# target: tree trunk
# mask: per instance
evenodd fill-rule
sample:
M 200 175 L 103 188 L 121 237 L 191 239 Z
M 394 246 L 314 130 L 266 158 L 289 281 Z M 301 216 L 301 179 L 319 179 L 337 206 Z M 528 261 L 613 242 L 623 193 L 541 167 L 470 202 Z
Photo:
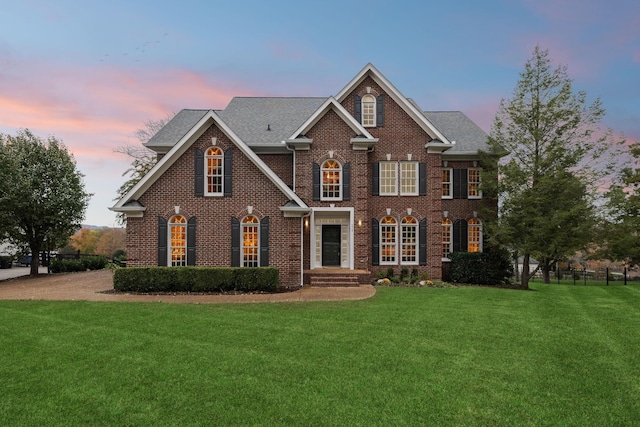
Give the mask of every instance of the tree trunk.
M 39 259 L 40 247 L 37 245 L 33 245 L 35 246 L 31 246 L 31 251 L 32 257 L 30 267 L 30 276 L 37 276 L 39 273 Z
M 541 265 L 543 277 L 543 283 L 546 284 L 550 284 L 550 275 L 551 263 L 549 259 L 550 258 L 544 257 L 541 260 Z
M 528 284 L 530 276 L 530 267 L 529 263 L 530 259 L 530 255 L 526 253 L 524 254 L 523 255 L 523 265 L 521 275 L 521 286 L 525 288 L 529 288 Z
M 514 270 L 515 280 L 516 282 L 520 281 L 520 272 L 518 260 L 519 257 L 517 252 L 514 252 L 513 258 L 514 264 Z

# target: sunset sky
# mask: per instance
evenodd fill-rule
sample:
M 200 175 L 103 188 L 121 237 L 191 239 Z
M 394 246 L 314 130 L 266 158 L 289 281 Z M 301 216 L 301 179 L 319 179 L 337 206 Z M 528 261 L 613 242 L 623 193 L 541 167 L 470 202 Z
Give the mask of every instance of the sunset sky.
M 488 133 L 501 98 L 510 98 L 523 66 L 537 44 L 549 51 L 555 65 L 566 65 L 575 90 L 585 90 L 590 100 L 600 97 L 608 113 L 603 124 L 632 141 L 640 141 L 640 2 L 636 0 L 509 0 L 500 1 L 332 0 L 309 2 L 303 0 L 243 1 L 163 1 L 0 0 L 0 133 L 14 134 L 24 127 L 43 137 L 54 135 L 68 147 L 85 179 L 87 191 L 93 193 L 84 224 L 116 226 L 116 215 L 109 210 L 131 159 L 114 151 L 119 146 L 139 144 L 134 132 L 150 119 L 160 119 L 183 108 L 224 109 L 232 96 L 334 96 L 370 61 L 406 96 L 414 99 L 425 110 L 461 110 Z

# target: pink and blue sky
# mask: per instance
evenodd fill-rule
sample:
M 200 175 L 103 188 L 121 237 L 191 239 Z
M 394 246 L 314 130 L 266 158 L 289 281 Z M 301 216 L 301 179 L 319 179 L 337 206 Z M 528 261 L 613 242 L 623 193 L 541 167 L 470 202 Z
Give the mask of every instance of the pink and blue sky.
M 585 90 L 591 100 L 600 97 L 608 113 L 602 125 L 633 141 L 640 141 L 640 2 L 631 0 L 509 0 L 500 1 L 330 0 L 312 3 L 299 0 L 181 1 L 4 0 L 0 30 L 0 132 L 13 134 L 25 127 L 43 137 L 54 135 L 65 143 L 85 177 L 87 191 L 94 193 L 84 223 L 114 227 L 116 218 L 109 209 L 131 159 L 114 151 L 118 146 L 139 144 L 134 135 L 148 119 L 160 119 L 183 108 L 223 109 L 233 96 L 333 96 L 370 61 L 406 96 L 414 98 L 424 110 L 462 110 L 488 133 L 501 98 L 510 98 L 521 71 L 536 44 L 549 50 L 555 65 L 566 65 L 575 90 Z

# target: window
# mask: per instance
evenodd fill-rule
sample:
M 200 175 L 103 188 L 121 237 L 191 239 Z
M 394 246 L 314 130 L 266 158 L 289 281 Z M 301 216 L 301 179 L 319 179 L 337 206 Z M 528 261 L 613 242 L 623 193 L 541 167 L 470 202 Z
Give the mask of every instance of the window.
M 341 191 L 342 187 L 341 183 L 342 179 L 342 168 L 339 162 L 330 158 L 322 164 L 321 172 L 322 176 L 322 185 L 321 200 L 342 200 L 342 193 Z
M 242 267 L 259 267 L 259 252 L 260 248 L 259 243 L 259 221 L 255 216 L 249 215 L 242 220 Z
M 374 96 L 370 94 L 362 96 L 362 125 L 366 127 L 376 127 L 376 100 Z
M 417 228 L 418 224 L 416 219 L 413 217 L 404 217 L 401 222 L 401 264 L 418 264 L 418 232 Z
M 453 174 L 451 168 L 442 168 L 442 198 L 449 199 L 453 198 L 453 180 L 452 178 Z
M 418 195 L 418 162 L 400 162 L 400 195 Z
M 169 261 L 171 266 L 186 266 L 186 254 L 187 244 L 186 240 L 187 228 L 187 221 L 183 216 L 175 215 L 169 220 L 169 254 L 170 258 Z
M 380 264 L 395 264 L 396 262 L 397 236 L 396 238 L 397 228 L 397 224 L 395 219 L 391 217 L 384 217 L 380 223 L 380 249 L 381 253 L 380 260 Z
M 479 187 L 480 185 L 480 169 L 468 169 L 468 198 L 473 199 L 477 199 L 482 197 Z
M 206 183 L 205 181 L 206 195 L 223 195 L 223 181 L 224 177 L 223 172 L 223 153 L 221 149 L 217 147 L 210 147 L 205 153 L 205 167 L 206 175 L 205 174 Z
M 442 254 L 443 258 L 449 258 L 449 256 L 452 251 L 452 242 L 453 244 L 452 235 L 452 222 L 448 219 L 444 218 L 442 221 L 442 242 L 443 252 Z
M 380 162 L 380 195 L 397 195 L 397 162 Z
M 473 218 L 468 221 L 468 239 L 467 252 L 481 252 L 482 248 L 481 247 L 482 236 L 481 223 L 477 218 Z

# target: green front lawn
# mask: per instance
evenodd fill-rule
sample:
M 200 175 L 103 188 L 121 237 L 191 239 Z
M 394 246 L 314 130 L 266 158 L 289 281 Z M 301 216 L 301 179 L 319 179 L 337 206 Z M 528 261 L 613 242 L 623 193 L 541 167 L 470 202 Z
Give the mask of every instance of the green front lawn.
M 364 301 L 230 305 L 181 305 L 154 303 L 33 302 L 0 301 L 0 425 L 143 425 L 360 425 L 364 426 L 429 425 L 618 425 L 637 425 L 640 421 L 640 286 L 580 287 L 536 284 L 533 292 L 471 287 L 442 289 L 408 288 L 379 288 L 376 297 Z

